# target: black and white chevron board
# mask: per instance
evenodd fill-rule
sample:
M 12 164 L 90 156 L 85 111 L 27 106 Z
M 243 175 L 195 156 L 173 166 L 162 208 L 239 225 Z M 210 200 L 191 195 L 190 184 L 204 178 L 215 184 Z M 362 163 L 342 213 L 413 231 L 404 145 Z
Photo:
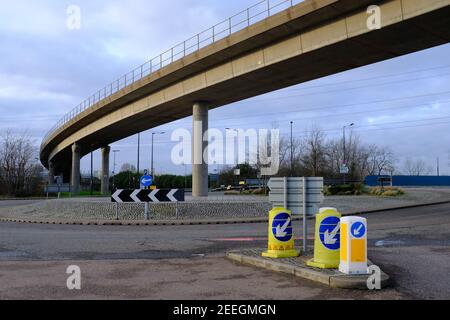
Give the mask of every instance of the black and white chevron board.
M 113 194 L 111 199 L 113 203 L 152 203 L 175 202 L 185 202 L 185 190 L 181 189 L 167 189 L 145 190 L 141 190 L 116 190 Z

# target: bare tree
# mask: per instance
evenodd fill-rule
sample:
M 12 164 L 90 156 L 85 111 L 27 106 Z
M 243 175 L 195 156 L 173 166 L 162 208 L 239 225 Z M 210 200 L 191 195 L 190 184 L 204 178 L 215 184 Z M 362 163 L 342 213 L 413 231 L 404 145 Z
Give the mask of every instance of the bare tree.
M 404 166 L 404 170 L 407 175 L 414 176 L 421 176 L 430 174 L 432 170 L 429 166 L 427 166 L 426 162 L 420 159 L 416 160 L 415 161 L 410 158 L 408 158 L 405 162 Z
M 314 128 L 305 134 L 305 138 L 301 139 L 294 137 L 293 141 L 294 161 L 293 167 L 295 176 L 323 176 L 329 178 L 341 179 L 340 168 L 344 159 L 343 148 L 343 139 L 327 139 L 326 135 L 318 127 L 312 127 Z M 346 158 L 350 171 L 349 179 L 352 181 L 363 181 L 367 175 L 374 175 L 391 174 L 396 171 L 394 154 L 389 148 L 375 145 L 366 145 L 361 141 L 360 137 L 352 133 L 346 143 Z M 280 168 L 278 176 L 289 176 L 291 173 L 291 139 L 283 138 L 280 143 Z
M 291 165 L 291 140 L 286 138 L 282 138 L 279 145 L 280 151 L 280 166 L 278 176 L 289 176 L 291 173 L 291 168 L 293 168 L 292 175 L 297 176 L 302 175 L 303 168 L 302 166 L 301 159 L 304 149 L 304 145 L 302 140 L 294 137 L 292 144 L 293 156 L 293 162 Z
M 381 175 L 384 173 L 391 173 L 387 171 L 392 171 L 392 168 L 395 168 L 394 165 L 395 160 L 393 152 L 389 148 L 385 147 L 379 147 L 375 145 L 370 145 L 368 151 L 368 175 Z
M 355 181 L 361 181 L 368 175 L 369 167 L 369 147 L 364 145 L 359 137 L 352 133 L 347 141 L 346 148 L 346 160 L 350 170 L 349 179 Z M 344 158 L 343 153 L 343 138 L 340 139 L 327 141 L 325 151 L 326 149 L 326 155 L 325 172 L 328 177 L 332 178 L 340 178 L 340 167 Z
M 317 176 L 322 173 L 326 162 L 325 155 L 326 157 L 325 138 L 325 134 L 318 128 L 313 128 L 307 136 L 304 142 L 305 148 L 305 153 L 302 158 L 305 168 L 309 171 L 311 176 Z
M 120 170 L 120 172 L 136 172 L 137 169 L 136 168 L 134 165 L 128 163 L 124 163 L 126 164 L 123 164 Z
M 283 163 L 286 159 L 288 145 L 286 144 L 286 140 L 280 139 L 280 141 L 273 141 L 274 137 L 273 137 L 271 132 L 269 132 L 267 138 L 259 141 L 258 147 L 255 154 L 251 155 L 258 161 L 254 166 L 258 173 L 262 175 L 266 172 L 272 170 L 264 170 L 270 167 L 274 169 L 274 173 L 278 168 L 278 172 L 272 175 L 278 175 L 280 168 L 282 168 Z M 279 163 L 275 163 L 276 160 Z
M 342 139 L 340 140 L 331 140 L 327 142 L 326 149 L 326 159 L 327 157 L 326 166 L 326 170 L 329 177 L 338 178 L 343 157 L 343 148 Z
M 14 135 L 11 131 L 7 131 L 0 139 L 0 182 L 3 188 L 3 193 L 10 195 L 28 195 L 32 193 L 36 183 L 39 183 L 43 169 L 37 160 L 37 149 L 30 139 L 26 134 L 20 135 Z

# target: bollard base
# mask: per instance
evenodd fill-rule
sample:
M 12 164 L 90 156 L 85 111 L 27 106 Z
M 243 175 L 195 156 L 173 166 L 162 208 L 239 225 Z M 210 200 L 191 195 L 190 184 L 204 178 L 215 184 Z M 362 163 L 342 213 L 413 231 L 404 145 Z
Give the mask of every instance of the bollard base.
M 367 275 L 371 273 L 368 270 L 368 265 L 367 263 L 363 263 L 356 266 L 354 264 L 351 266 L 347 264 L 341 264 L 338 268 L 341 273 L 348 275 Z
M 307 266 L 316 268 L 321 269 L 338 269 L 339 267 L 339 261 L 338 263 L 334 263 L 316 262 L 315 259 L 310 259 L 312 260 L 308 260 L 306 263 Z
M 346 275 L 340 272 L 336 269 L 321 269 L 310 267 L 306 265 L 307 260 L 312 259 L 312 254 L 304 255 L 297 258 L 275 259 L 260 256 L 267 249 L 254 249 L 249 249 L 233 251 L 227 253 L 227 258 L 237 263 L 282 273 L 306 279 L 320 283 L 332 288 L 369 290 L 368 283 L 370 275 Z M 390 283 L 390 277 L 381 270 L 381 288 L 387 287 Z M 370 267 L 374 265 L 370 260 L 369 262 Z
M 271 250 L 262 253 L 262 257 L 275 259 L 288 258 L 295 258 L 300 256 L 300 252 L 296 251 L 297 250 L 281 251 L 269 251 Z

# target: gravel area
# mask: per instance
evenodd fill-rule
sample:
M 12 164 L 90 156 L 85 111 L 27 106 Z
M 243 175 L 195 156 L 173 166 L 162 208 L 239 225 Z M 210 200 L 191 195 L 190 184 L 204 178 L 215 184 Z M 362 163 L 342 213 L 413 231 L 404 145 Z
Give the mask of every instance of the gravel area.
M 190 220 L 199 220 L 219 218 L 262 217 L 266 216 L 271 207 L 269 203 L 260 201 L 256 202 L 187 202 L 175 204 L 170 203 L 154 204 L 149 205 L 150 220 L 175 220 L 179 219 Z M 87 201 L 72 199 L 70 200 L 50 200 L 31 205 L 27 205 L 0 209 L 0 217 L 11 218 L 62 219 L 79 220 L 116 220 L 116 204 L 103 201 Z M 118 204 L 119 220 L 144 220 L 144 204 Z
M 201 201 L 193 201 L 188 197 L 186 202 L 175 204 L 150 204 L 150 220 L 200 220 L 220 218 L 234 218 L 265 217 L 271 208 L 267 197 L 249 196 L 213 196 Z M 114 220 L 116 216 L 116 205 L 110 202 L 110 198 L 97 198 L 87 199 L 73 198 L 61 200 L 46 200 L 24 205 L 0 207 L 0 217 L 7 218 L 59 219 L 78 220 Z M 426 203 L 445 201 L 450 201 L 450 189 L 429 189 L 405 189 L 406 193 L 403 197 L 389 198 L 382 198 L 370 196 L 335 196 L 327 197 L 321 207 L 336 207 L 343 213 L 369 210 L 382 209 Z M 118 204 L 120 220 L 144 220 L 144 204 Z
M 369 210 L 373 210 L 404 206 L 426 203 L 429 203 L 445 201 L 450 201 L 450 189 L 438 189 L 426 188 L 420 189 L 403 189 L 406 193 L 404 196 L 391 198 L 383 198 L 365 195 L 359 196 L 331 196 L 326 198 L 322 205 L 324 207 L 337 207 L 342 213 Z

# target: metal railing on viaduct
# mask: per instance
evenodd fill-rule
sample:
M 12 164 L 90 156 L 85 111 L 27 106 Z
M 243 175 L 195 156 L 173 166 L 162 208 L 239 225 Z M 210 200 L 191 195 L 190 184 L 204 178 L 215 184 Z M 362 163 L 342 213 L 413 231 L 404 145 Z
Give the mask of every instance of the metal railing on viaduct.
M 300 3 L 304 0 L 263 0 L 204 31 L 182 42 L 136 68 L 101 89 L 86 99 L 59 120 L 48 132 L 43 139 L 41 147 L 45 145 L 53 134 L 77 116 L 95 105 L 95 104 L 140 80 L 151 75 L 166 66 L 193 53 L 255 23 Z

